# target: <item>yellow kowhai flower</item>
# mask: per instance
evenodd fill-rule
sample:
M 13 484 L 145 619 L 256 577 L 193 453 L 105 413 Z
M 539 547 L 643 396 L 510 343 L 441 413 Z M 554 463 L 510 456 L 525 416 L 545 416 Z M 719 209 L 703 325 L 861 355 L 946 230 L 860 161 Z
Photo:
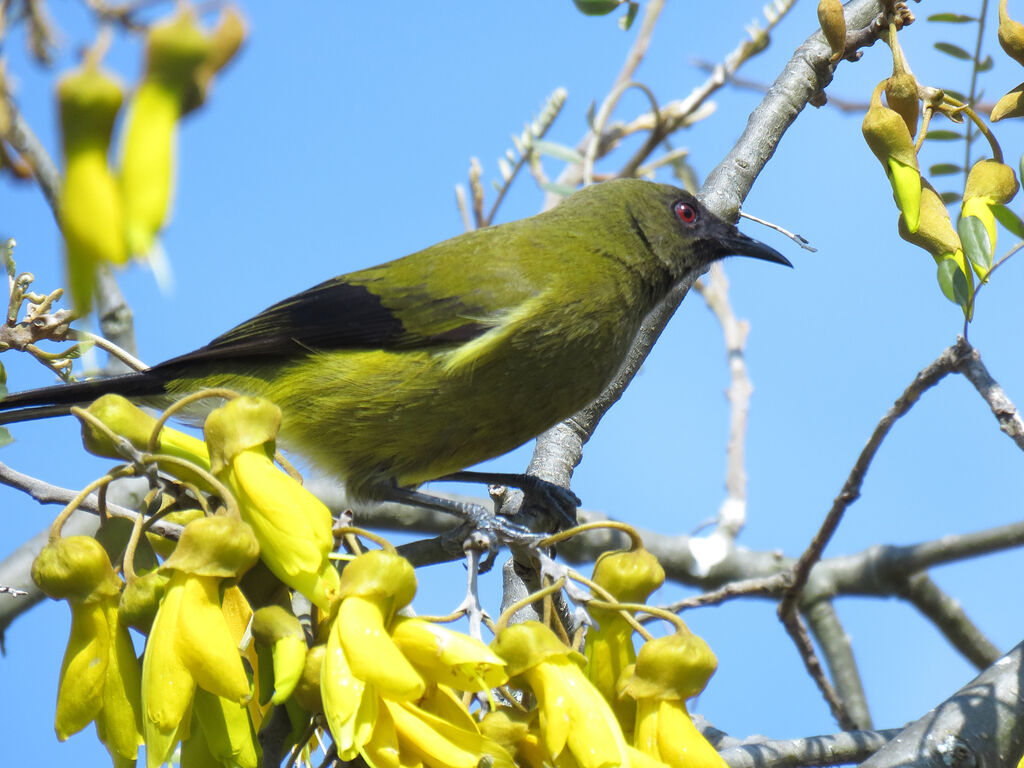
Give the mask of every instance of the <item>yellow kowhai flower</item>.
M 902 214 L 899 220 L 899 234 L 903 239 L 924 249 L 932 255 L 938 267 L 938 280 L 943 293 L 950 301 L 960 304 L 966 313 L 973 295 L 973 276 L 964 254 L 959 236 L 953 227 L 947 210 L 940 197 L 929 184 L 922 187 L 920 225 L 916 232 L 910 232 Z
M 725 768 L 726 764 L 718 753 L 695 727 L 686 709 L 685 701 L 703 690 L 718 665 L 714 655 L 703 640 L 688 631 L 679 631 L 672 635 L 648 641 L 641 649 L 632 675 L 624 679 L 620 692 L 636 701 L 637 711 L 633 744 L 642 752 L 669 765 L 690 768 Z
M 397 617 L 393 623 L 391 634 L 396 645 L 403 654 L 422 675 L 432 682 L 458 690 L 476 692 L 490 690 L 506 683 L 508 679 L 504 661 L 482 642 L 467 635 L 452 631 L 423 619 L 404 617 Z
M 307 648 L 304 632 L 297 618 L 279 605 L 264 606 L 256 611 L 253 618 L 252 633 L 257 645 L 261 682 L 266 679 L 264 670 L 272 670 L 273 685 L 267 687 L 274 689 L 270 701 L 275 704 L 281 704 L 291 696 L 303 673 Z
M 239 505 L 243 519 L 252 527 L 260 546 L 261 557 L 271 571 L 284 583 L 303 594 L 322 610 L 328 610 L 338 594 L 339 575 L 328 556 L 334 546 L 331 515 L 327 507 L 297 481 L 280 470 L 273 463 L 276 436 L 281 422 L 281 411 L 267 400 L 239 396 L 212 412 L 205 422 L 204 430 L 211 458 L 211 470 L 233 493 Z
M 117 765 L 135 762 L 138 746 L 142 744 L 139 666 L 127 627 L 118 621 L 118 605 L 121 583 L 103 547 L 92 537 L 74 536 L 50 541 L 33 562 L 32 576 L 37 585 L 52 598 L 68 600 L 72 614 L 71 631 L 60 674 L 55 721 L 56 736 L 62 741 L 94 721 L 99 736 Z
M 409 603 L 415 593 L 416 583 L 412 566 L 403 558 L 390 552 L 372 551 L 359 556 L 347 564 L 342 574 L 340 588 L 342 598 L 328 636 L 326 651 L 321 668 L 321 693 L 324 712 L 341 759 L 348 760 L 363 752 L 373 736 L 380 710 L 378 695 L 405 700 L 417 700 L 426 692 L 426 683 L 394 643 L 388 632 L 388 628 L 397 610 Z
M 491 645 L 492 649 L 507 662 L 509 675 L 524 679 L 538 700 L 541 744 L 554 762 L 567 750 L 581 768 L 603 768 L 629 765 L 628 749 L 621 728 L 607 701 L 585 676 L 582 669 L 584 657 L 562 644 L 550 629 L 538 622 L 529 621 L 501 628 Z
M 122 87 L 118 81 L 100 68 L 94 56 L 88 56 L 83 66 L 61 78 L 57 86 L 65 170 L 60 190 L 59 218 L 66 245 L 66 266 L 71 294 L 76 310 L 83 315 L 91 308 L 97 266 L 103 264 L 122 264 L 129 258 L 124 235 L 122 201 L 115 178 L 108 164 L 108 150 L 114 123 L 123 99 Z
M 1007 204 L 1016 194 L 1020 186 L 1012 169 L 1008 166 L 994 160 L 981 160 L 974 164 L 969 173 L 965 188 L 961 212 L 962 217 L 973 216 L 981 220 L 985 227 L 989 240 L 989 254 L 994 251 L 996 244 L 996 224 L 993 206 Z M 972 264 L 980 280 L 985 280 L 991 265 Z
M 619 612 L 591 606 L 590 613 L 597 625 L 588 630 L 584 652 L 587 660 L 586 672 L 588 678 L 610 704 L 624 730 L 629 731 L 635 718 L 635 708 L 632 702 L 617 698 L 617 682 L 624 669 L 636 662 L 636 653 L 632 641 L 633 628 Z M 593 580 L 620 601 L 636 603 L 645 601 L 664 581 L 664 571 L 655 557 L 644 548 L 634 550 L 603 553 L 594 565 Z
M 515 768 L 511 755 L 497 743 L 483 735 L 472 721 L 460 725 L 425 710 L 413 703 L 382 699 L 384 707 L 392 719 L 400 751 L 400 765 L 420 762 L 432 768 L 475 768 L 485 757 L 493 768 Z
M 905 220 L 909 233 L 916 232 L 920 223 L 921 209 L 922 183 L 913 139 L 903 117 L 897 112 L 881 104 L 881 93 L 887 81 L 883 81 L 875 89 L 872 95 L 869 108 L 862 124 L 862 132 L 869 147 L 882 164 L 889 179 L 897 205 Z
M 137 451 L 147 451 L 151 434 L 157 424 L 157 420 L 122 396 L 108 393 L 97 399 L 85 410 L 114 433 L 128 441 Z M 189 462 L 208 472 L 210 468 L 210 460 L 206 445 L 202 440 L 164 425 L 159 434 L 155 452 Z M 125 459 L 119 448 L 106 432 L 100 429 L 87 418 L 79 417 L 81 423 L 84 448 L 93 454 L 108 458 Z M 210 490 L 209 484 L 200 473 L 190 471 L 186 465 L 157 461 L 158 468 L 183 481 L 191 483 L 204 490 Z
M 220 587 L 223 580 L 237 578 L 252 566 L 258 557 L 258 545 L 250 527 L 236 518 L 221 516 L 195 520 L 187 525 L 175 551 L 160 569 L 171 574 L 149 635 L 143 662 L 142 685 L 148 768 L 155 768 L 168 760 L 178 742 L 187 736 L 196 686 L 227 700 L 240 709 L 251 699 L 250 686 L 238 650 L 236 637 L 229 626 L 221 602 Z
M 481 734 L 477 725 L 454 689 L 480 691 L 505 682 L 504 662 L 482 643 L 420 619 L 397 617 L 397 612 L 411 601 L 416 589 L 415 573 L 409 562 L 392 552 L 374 551 L 357 556 L 342 571 L 337 614 L 331 626 L 320 670 L 320 693 L 323 709 L 340 758 L 346 761 L 360 755 L 376 768 L 424 764 L 437 768 L 474 768 L 483 756 L 488 756 L 494 765 L 512 768 L 511 756 L 501 746 Z M 310 693 L 303 684 L 303 699 Z
M 205 765 L 239 768 L 258 768 L 260 754 L 254 730 L 246 709 L 233 702 L 198 688 L 195 692 L 192 710 L 192 721 L 188 738 L 183 741 L 181 751 L 181 764 L 187 768 Z

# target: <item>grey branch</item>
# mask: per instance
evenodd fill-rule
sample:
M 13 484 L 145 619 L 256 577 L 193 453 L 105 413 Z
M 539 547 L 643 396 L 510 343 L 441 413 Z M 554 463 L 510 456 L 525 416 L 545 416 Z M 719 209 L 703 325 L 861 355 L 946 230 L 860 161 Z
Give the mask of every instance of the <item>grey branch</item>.
M 786 130 L 806 104 L 816 97 L 831 79 L 830 49 L 818 31 L 798 49 L 764 99 L 751 115 L 743 135 L 730 153 L 709 176 L 702 191 L 702 199 L 714 213 L 728 220 L 735 219 L 741 203 Z M 582 458 L 582 447 L 607 409 L 618 399 L 641 365 L 690 286 L 685 282 L 676 286 L 655 310 L 646 318 L 621 371 L 595 403 L 540 436 L 528 471 L 550 481 L 568 486 L 572 471 Z M 854 31 L 868 27 L 882 9 L 880 0 L 853 0 L 846 8 L 847 28 Z M 724 73 L 720 82 L 712 78 L 693 103 L 694 109 L 725 81 Z M 865 37 L 865 44 L 870 44 L 874 38 Z
M 1024 643 L 999 659 L 972 681 L 918 720 L 905 728 L 887 745 L 862 764 L 862 768 L 916 767 L 933 768 L 1015 765 L 1024 751 L 1024 720 L 1021 716 L 1021 680 Z
M 857 729 L 871 729 L 872 721 L 864 689 L 849 637 L 843 627 L 833 604 L 830 600 L 819 600 L 804 608 L 803 613 L 809 628 L 822 650 L 822 654 L 827 664 L 836 695 L 843 704 L 847 715 Z
M 823 766 L 859 763 L 885 746 L 899 732 L 895 730 L 877 731 L 849 731 L 836 734 L 789 740 L 771 741 L 766 740 L 755 743 L 743 744 L 723 750 L 720 754 L 731 768 L 796 768 L 800 766 Z

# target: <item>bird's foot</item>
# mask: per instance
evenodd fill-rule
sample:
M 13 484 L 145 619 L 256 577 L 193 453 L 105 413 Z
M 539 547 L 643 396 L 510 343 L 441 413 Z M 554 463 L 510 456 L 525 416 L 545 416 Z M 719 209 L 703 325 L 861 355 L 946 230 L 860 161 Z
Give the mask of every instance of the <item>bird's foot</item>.
M 462 471 L 438 479 L 459 482 L 481 482 L 493 486 L 506 486 L 521 489 L 524 495 L 523 508 L 533 507 L 542 510 L 555 520 L 559 530 L 577 525 L 576 511 L 582 501 L 569 489 L 529 474 L 497 473 Z

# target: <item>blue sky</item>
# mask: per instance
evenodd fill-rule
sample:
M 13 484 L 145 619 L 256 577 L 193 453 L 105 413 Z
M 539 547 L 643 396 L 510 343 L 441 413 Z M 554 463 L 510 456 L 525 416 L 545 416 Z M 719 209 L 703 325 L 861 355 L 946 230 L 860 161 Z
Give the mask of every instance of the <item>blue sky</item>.
M 259 3 L 246 8 L 252 36 L 236 64 L 219 79 L 209 105 L 182 126 L 177 202 L 164 242 L 175 276 L 174 290 L 163 292 L 145 267 L 127 269 L 120 282 L 135 312 L 140 355 L 150 363 L 193 349 L 269 304 L 328 277 L 395 258 L 461 232 L 452 187 L 465 179 L 470 156 L 479 156 L 487 179 L 498 178 L 496 160 L 556 86 L 566 87 L 570 99 L 548 138 L 572 145 L 584 134 L 587 105 L 605 96 L 633 39 L 609 18 L 583 17 L 568 0 L 528 0 L 522 3 L 404 4 L 384 10 L 376 3 Z M 743 229 L 788 254 L 795 270 L 740 259 L 727 262 L 734 310 L 751 323 L 747 361 L 755 389 L 748 434 L 749 522 L 740 544 L 797 555 L 807 543 L 878 419 L 918 371 L 954 341 L 962 322 L 959 309 L 940 296 L 931 257 L 896 237 L 896 214 L 882 170 L 860 138 L 859 119 L 828 107 L 804 111 L 753 188 L 744 209 L 801 233 L 819 249 L 813 255 L 748 222 Z M 727 371 L 719 328 L 699 297 L 689 296 L 632 386 L 589 442 L 572 486 L 586 506 L 666 534 L 690 532 L 715 513 L 723 495 Z M 1015 521 L 1021 512 L 1021 457 L 966 380 L 954 377 L 927 394 L 887 440 L 827 554 L 855 553 L 875 543 L 905 544 Z M 696 708 L 724 731 L 786 738 L 836 730 L 768 603 L 745 602 L 687 613 L 686 620 L 718 653 L 720 669 Z M 877 726 L 893 727 L 918 716 L 973 676 L 970 669 L 925 622 L 899 602 L 845 598 L 837 604 L 860 661 Z M 51 730 L 57 671 L 67 634 L 67 608 L 50 603 L 10 627 L 0 673 L 6 703 L 0 725 L 5 761 L 105 763 L 106 757 L 91 731 L 59 746 Z M 707 13 L 694 3 L 669 2 L 638 76 L 663 102 L 684 96 L 705 78 L 692 60 L 718 61 L 735 46 L 762 3 L 735 0 Z M 933 573 L 1002 649 L 1021 637 L 1019 612 L 1005 609 L 1023 559 L 1017 552 L 938 569 Z M 1021 268 L 1011 260 L 983 291 L 969 335 L 1010 397 L 1024 402 L 1024 364 L 1017 335 Z M 35 272 L 40 291 L 60 283 L 62 251 L 52 217 L 36 189 L 0 181 L 0 237 L 16 237 L 18 268 Z M 76 428 L 65 420 L 22 426 L 0 460 L 59 485 L 81 487 L 106 466 L 81 457 Z M 710 171 L 739 135 L 759 95 L 725 89 L 711 118 L 675 138 L 701 175 Z M 20 29 L 3 49 L 24 114 L 53 153 L 57 147 L 52 95 L 53 74 L 25 61 Z M 921 81 L 966 91 L 968 69 L 930 49 L 937 29 L 922 19 L 900 38 Z M 776 31 L 771 49 L 742 70 L 745 77 L 768 83 L 817 22 L 813 3 L 801 3 Z M 0 557 L 49 523 L 56 511 L 0 488 L 5 534 Z M 843 62 L 829 92 L 863 102 L 891 65 L 880 43 L 855 64 Z M 461 565 L 430 568 L 431 596 L 416 605 L 424 613 L 444 612 L 461 601 Z M 52 7 L 65 36 L 60 68 L 95 34 L 78 4 Z M 538 212 L 543 195 L 526 176 L 515 185 L 497 219 L 503 222 Z M 5 355 L 12 390 L 47 384 L 45 370 Z M 136 42 L 115 45 L 107 62 L 130 83 L 140 67 Z M 1022 79 L 1012 66 L 999 66 L 982 83 L 993 99 Z M 1019 127 L 995 127 L 1011 165 L 1024 148 Z M 522 448 L 493 466 L 521 472 L 530 453 Z M 624 99 L 617 115 L 627 119 L 646 105 L 635 92 Z M 968 48 L 973 27 L 938 30 Z M 953 149 L 925 148 L 925 164 L 947 160 Z M 493 596 L 498 574 L 483 580 Z M 686 593 L 669 586 L 666 601 Z

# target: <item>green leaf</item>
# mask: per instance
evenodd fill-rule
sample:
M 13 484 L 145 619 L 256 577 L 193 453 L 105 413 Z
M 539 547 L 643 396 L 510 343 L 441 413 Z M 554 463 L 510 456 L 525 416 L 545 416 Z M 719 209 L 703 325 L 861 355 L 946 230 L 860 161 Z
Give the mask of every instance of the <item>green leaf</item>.
M 978 21 L 975 17 L 947 12 L 948 13 L 943 13 L 933 14 L 927 17 L 927 21 L 935 22 L 956 23 L 965 23 Z
M 938 282 L 943 293 L 949 300 L 959 305 L 963 308 L 965 315 L 967 314 L 973 289 L 973 277 L 966 275 L 954 258 L 946 258 L 939 263 L 937 273 Z
M 623 31 L 627 31 L 631 28 L 639 9 L 639 5 L 637 2 L 631 1 L 625 15 L 621 17 L 618 22 L 620 27 Z
M 976 69 L 979 72 L 983 72 L 991 70 L 994 66 L 994 62 L 991 56 L 987 55 L 982 61 L 977 64 Z
M 940 199 L 947 205 L 959 202 L 962 200 L 962 194 L 958 192 L 951 191 L 940 193 Z
M 617 9 L 623 0 L 572 0 L 579 11 L 586 15 L 606 15 Z
M 957 227 L 958 232 L 966 257 L 981 275 L 987 275 L 991 268 L 993 259 L 993 245 L 989 240 L 988 233 L 981 219 L 973 215 L 960 217 Z
M 13 443 L 14 439 L 7 427 L 0 427 L 0 447 Z
M 929 175 L 934 176 L 949 175 L 962 172 L 962 168 L 956 164 L 948 163 L 939 163 L 930 167 L 929 171 Z
M 972 60 L 972 55 L 962 48 L 950 43 L 938 42 L 933 45 L 938 50 L 946 54 L 962 60 Z
M 926 136 L 926 140 L 934 140 L 939 141 L 954 140 L 964 139 L 964 135 L 956 131 L 943 129 L 933 130 L 930 129 Z
M 1018 238 L 1024 240 L 1024 220 L 1004 205 L 992 205 L 991 208 L 998 222 L 1011 233 Z
M 967 100 L 966 96 L 962 93 L 948 88 L 943 89 L 944 93 L 956 99 L 961 102 L 966 102 Z M 957 122 L 962 122 L 962 118 Z
M 534 150 L 539 153 L 545 155 L 573 164 L 578 164 L 583 162 L 583 156 L 574 148 L 558 143 L 545 140 L 535 140 L 532 145 Z

